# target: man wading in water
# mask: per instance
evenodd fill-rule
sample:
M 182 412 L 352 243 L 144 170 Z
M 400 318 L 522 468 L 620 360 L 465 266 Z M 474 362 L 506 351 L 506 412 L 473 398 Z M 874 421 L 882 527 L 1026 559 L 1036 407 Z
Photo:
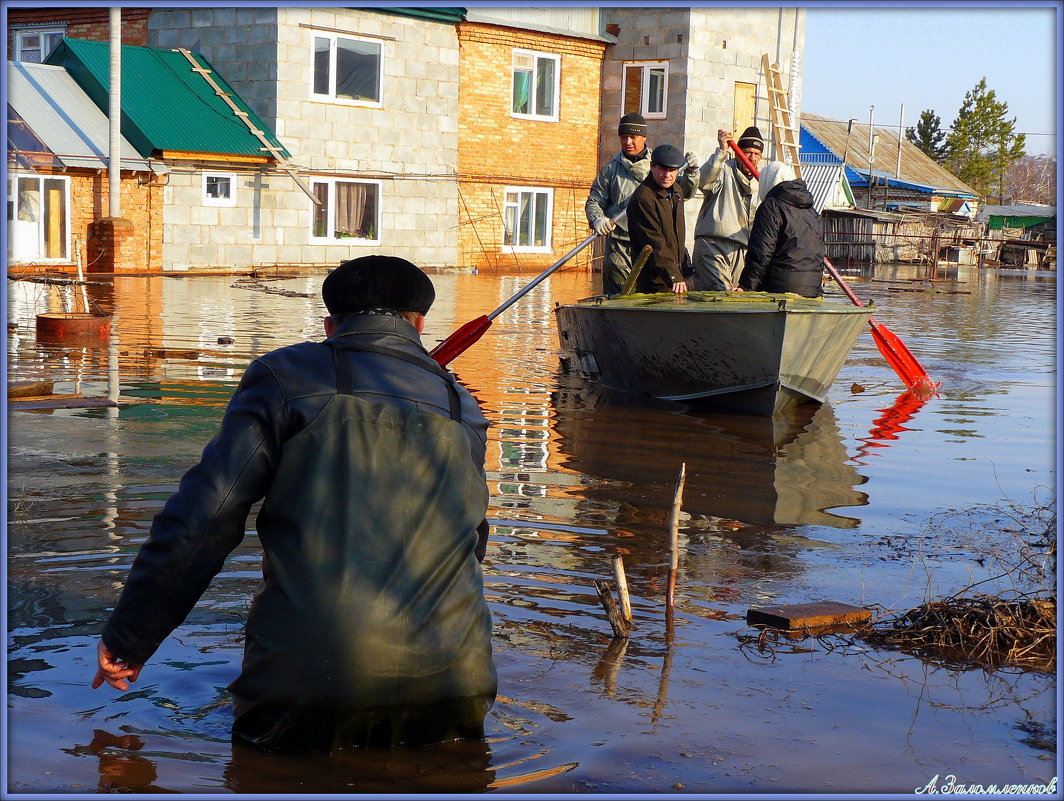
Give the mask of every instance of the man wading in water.
M 486 548 L 488 491 L 484 471 L 487 422 L 474 398 L 428 355 L 419 338 L 435 294 L 430 278 L 408 260 L 369 255 L 343 264 L 323 280 L 326 341 L 287 346 L 252 361 L 229 403 L 219 431 L 153 521 L 150 535 L 138 552 L 117 605 L 103 628 L 93 689 L 105 683 L 124 692 L 162 642 L 183 621 L 243 536 L 251 505 L 264 498 L 255 523 L 264 552 L 262 582 L 249 613 L 241 675 L 229 686 L 235 697 L 233 736 L 266 749 L 329 751 L 347 746 L 388 746 L 483 738 L 484 716 L 493 704 L 497 686 L 480 562 Z

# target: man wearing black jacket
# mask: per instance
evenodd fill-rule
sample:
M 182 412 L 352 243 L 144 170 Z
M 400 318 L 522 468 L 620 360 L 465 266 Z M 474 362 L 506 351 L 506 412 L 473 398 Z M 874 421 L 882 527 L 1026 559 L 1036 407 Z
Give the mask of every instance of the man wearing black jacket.
M 774 161 L 761 172 L 759 191 L 764 193 L 754 219 L 743 271 L 739 281 L 739 289 L 748 291 L 789 292 L 809 297 L 819 297 L 822 293 L 822 273 L 825 254 L 820 216 L 813 208 L 814 200 L 804 181 L 795 178 L 790 166 Z
M 183 622 L 229 554 L 243 539 L 252 505 L 263 499 L 255 524 L 263 551 L 263 579 L 248 615 L 242 670 L 230 687 L 235 699 L 233 735 L 265 750 L 330 751 L 344 747 L 410 745 L 484 737 L 484 718 L 495 698 L 497 679 L 491 648 L 491 625 L 480 562 L 486 550 L 488 492 L 484 468 L 487 422 L 473 396 L 432 359 L 419 338 L 435 294 L 431 280 L 411 262 L 391 256 L 363 256 L 340 265 L 323 280 L 326 341 L 293 344 L 262 355 L 249 365 L 227 408 L 220 429 L 155 518 L 99 640 L 93 688 L 105 684 L 125 692 L 166 637 Z
M 646 244 L 653 249 L 636 282 L 637 291 L 641 293 L 670 292 L 681 294 L 687 291 L 690 266 L 685 245 L 684 197 L 676 185 L 679 169 L 687 163 L 685 156 L 677 147 L 667 144 L 656 147 L 652 152 L 650 174 L 634 192 L 627 206 L 627 216 L 633 264 Z

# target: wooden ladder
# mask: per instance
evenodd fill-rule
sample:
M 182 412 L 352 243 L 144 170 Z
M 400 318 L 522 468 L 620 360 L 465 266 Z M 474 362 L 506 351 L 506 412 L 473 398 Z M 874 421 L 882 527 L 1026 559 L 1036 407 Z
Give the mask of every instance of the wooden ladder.
M 762 67 L 766 80 L 770 109 L 770 118 L 777 151 L 777 159 L 793 167 L 797 177 L 801 177 L 800 173 L 799 152 L 800 146 L 798 142 L 799 130 L 793 123 L 786 94 L 783 89 L 780 69 L 778 64 L 770 64 L 768 54 L 762 56 Z

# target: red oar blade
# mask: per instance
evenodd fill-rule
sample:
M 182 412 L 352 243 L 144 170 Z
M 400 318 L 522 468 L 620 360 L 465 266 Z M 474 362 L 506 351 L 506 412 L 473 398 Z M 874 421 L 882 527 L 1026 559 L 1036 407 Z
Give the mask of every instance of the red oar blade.
M 437 345 L 429 354 L 442 366 L 445 366 L 479 340 L 492 324 L 492 320 L 486 315 L 482 316 L 468 322 Z
M 896 334 L 870 317 L 869 321 L 873 338 L 880 352 L 909 389 L 931 391 L 940 385 L 932 381 L 926 371 Z

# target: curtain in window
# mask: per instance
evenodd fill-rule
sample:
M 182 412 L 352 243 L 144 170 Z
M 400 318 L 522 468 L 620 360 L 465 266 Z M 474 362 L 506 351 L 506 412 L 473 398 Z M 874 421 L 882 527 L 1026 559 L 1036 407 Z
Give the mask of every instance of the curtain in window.
M 336 182 L 336 204 L 335 235 L 338 239 L 343 236 L 348 236 L 362 238 L 369 238 L 369 233 L 366 215 L 370 186 L 366 184 L 343 182 Z
M 45 246 L 45 257 L 52 259 L 65 259 L 67 255 L 67 226 L 65 196 L 66 183 L 58 179 L 43 179 L 44 210 L 43 223 L 43 230 Z
M 531 86 L 531 72 L 523 70 L 514 70 L 513 77 L 513 112 L 525 114 L 530 113 L 529 97 Z

